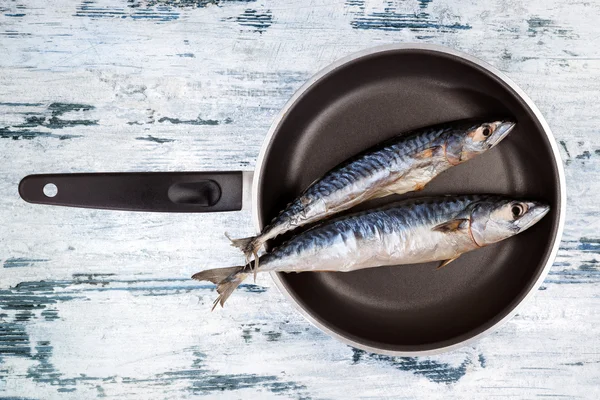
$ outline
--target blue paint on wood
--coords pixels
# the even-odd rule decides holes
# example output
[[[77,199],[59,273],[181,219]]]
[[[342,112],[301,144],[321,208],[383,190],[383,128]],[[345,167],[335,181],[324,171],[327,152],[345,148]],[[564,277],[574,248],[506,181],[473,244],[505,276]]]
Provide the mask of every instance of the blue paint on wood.
[[[29,37],[33,35],[30,33],[23,33],[12,30],[7,30],[4,32],[0,32],[0,35],[6,36],[10,38],[16,38]]]
[[[78,382],[89,382],[102,381],[102,378],[93,377],[89,377],[83,374],[81,376],[73,378],[63,378],[63,374],[57,370],[51,361],[53,354],[53,347],[49,341],[37,341],[35,347],[35,351],[28,358],[35,363],[28,368],[26,377],[38,383],[45,383],[56,387],[57,392],[61,393],[68,392],[73,392],[77,390],[76,386]]]
[[[53,116],[57,116],[62,115],[68,112],[77,111],[89,111],[95,109],[95,107],[91,105],[84,104],[70,103],[66,103],[54,102],[49,105],[48,108],[52,113]]]
[[[36,264],[49,261],[48,259],[36,259],[20,257],[15,258],[10,258],[5,261],[3,265],[4,268],[12,268],[31,267],[36,265]]]
[[[392,12],[374,12],[362,17],[357,17],[351,21],[351,26],[356,29],[370,30],[397,31],[408,29],[415,32],[426,30],[432,30],[446,32],[471,29],[471,25],[463,24],[457,22],[452,24],[442,24],[431,18],[429,14],[424,12],[412,14],[399,14]]]
[[[584,264],[577,269],[568,269],[557,271],[550,271],[546,280],[545,283],[564,284],[597,283],[600,279],[600,270],[596,267],[594,267],[589,264]]]
[[[358,7],[364,9],[365,4],[365,0],[346,0],[344,4],[348,7]]]
[[[565,151],[566,154],[568,158],[571,158],[571,155],[568,150],[565,141],[561,140],[560,139],[559,143]]]
[[[37,399],[22,397],[18,397],[10,396],[8,397],[0,397],[0,400],[37,400]]]
[[[182,292],[189,292],[203,290],[214,292],[217,286],[208,284],[190,284],[188,285],[175,285],[151,286],[112,287],[108,286],[104,287],[82,288],[67,293],[103,292],[108,292],[112,291],[117,292],[125,291],[134,294],[137,292],[142,292],[142,295],[149,296],[158,296]],[[238,287],[238,289],[253,293],[261,293],[267,290],[267,288],[261,287],[254,287],[248,288],[248,286],[256,286],[243,284]],[[139,282],[134,281],[128,281],[132,285]]]
[[[81,125],[89,126],[90,125],[97,125],[97,120],[68,120],[60,119],[53,116],[49,118],[32,117],[28,117],[24,124],[15,126],[20,128],[23,127],[35,127],[42,126],[51,129],[62,129],[66,127],[71,127]]]
[[[262,33],[266,31],[268,27],[270,27],[273,19],[271,10],[258,11],[254,9],[247,9],[235,19],[241,26],[253,28],[252,30],[259,33]]]
[[[293,395],[300,398],[308,398],[307,394],[304,393],[306,386],[293,381],[283,380],[274,375],[242,374],[218,374],[213,371],[207,370],[205,366],[206,354],[196,350],[192,352],[196,356],[191,369],[166,373],[156,378],[174,378],[178,379],[185,378],[191,380],[191,385],[188,389],[193,395],[206,395],[221,391],[230,391],[248,388],[261,388],[277,394]]]
[[[588,161],[593,162],[597,161],[596,157],[600,155],[600,149],[591,150],[583,150],[577,154],[577,149],[569,149],[565,141],[562,140],[557,143],[559,143],[564,152],[563,157],[567,166],[571,165],[573,161],[577,161],[579,164],[584,165],[588,164]],[[581,147],[585,146],[584,142],[578,142],[578,146]]]
[[[127,4],[127,8],[122,7],[102,6],[97,6],[96,0],[83,0],[76,8],[75,17],[84,17],[94,19],[110,18],[140,20],[150,20],[158,22],[167,22],[177,20],[180,16],[179,12],[174,11],[172,7],[164,6],[153,7],[149,3],[143,9],[140,2],[131,2]]]
[[[55,134],[46,132],[38,131],[34,131],[26,129],[15,131],[5,127],[6,128],[0,128],[0,139],[25,140],[30,140],[38,138],[49,138],[61,140],[66,140],[70,139],[79,138],[83,135],[59,134]]]
[[[32,103],[14,102],[0,102],[0,106],[17,107],[22,107],[20,106],[29,107],[41,106],[44,104],[40,103]]]
[[[26,358],[34,362],[27,370],[26,378],[38,383],[45,383],[56,387],[57,392],[72,392],[76,390],[76,384],[79,382],[92,381],[102,381],[102,378],[88,377],[84,375],[74,378],[62,378],[63,374],[56,370],[51,361],[53,353],[53,347],[50,342],[45,340],[37,341],[33,352],[31,350],[28,336],[23,325],[14,325],[7,330],[5,326],[11,324],[0,324],[0,354]],[[8,350],[1,347],[4,339],[5,342],[16,342],[14,343],[9,343]],[[9,335],[2,335],[7,332]],[[0,374],[0,379],[4,378]]]
[[[224,124],[229,124],[234,121],[228,117],[222,120],[210,119],[204,119],[198,115],[195,119],[181,119],[179,118],[166,116],[162,117],[156,121],[155,116],[155,110],[147,109],[149,115],[147,121],[131,121],[126,123],[129,125],[136,125],[155,124],[156,122],[161,123],[181,124],[188,125],[205,125],[214,126]],[[143,138],[136,138],[139,140],[146,140]]]
[[[54,383],[60,378],[61,374],[56,371],[50,360],[54,348],[51,346],[49,341],[40,341],[36,343],[35,352],[31,357],[31,359],[37,362],[28,369],[27,378],[31,379],[37,382]]]
[[[555,22],[549,19],[542,18],[535,16],[527,19],[528,29],[528,36],[533,37],[543,34],[548,34],[560,37],[569,38],[574,38],[578,35],[573,34],[571,29],[567,29],[559,27]]]
[[[241,324],[241,336],[247,344],[252,342],[255,336],[259,334],[263,336],[269,342],[275,342],[280,340],[284,335],[292,335],[296,336],[305,333],[310,335],[312,341],[321,340],[327,340],[328,336],[315,328],[306,326],[305,324],[290,324],[290,320],[286,320],[278,323],[277,329],[270,329],[267,331],[262,331],[267,325],[267,323],[260,323],[250,322]]]
[[[410,372],[416,375],[422,375],[432,382],[439,383],[450,384],[458,382],[466,373],[467,366],[471,364],[471,360],[467,358],[458,366],[454,367],[446,363],[441,363],[434,360],[426,359],[422,360],[418,357],[396,357],[374,354],[369,354],[362,350],[352,348],[352,360],[354,364],[365,361],[366,356],[368,361],[375,361],[384,364],[390,365],[399,370]]]
[[[202,119],[199,115],[196,119],[190,120],[184,120],[177,118],[163,117],[158,120],[159,123],[168,122],[172,124],[178,124],[199,125],[218,125],[222,123],[228,124],[232,122],[232,120],[228,118],[226,120],[222,121],[211,119]]]
[[[545,27],[551,26],[553,25],[553,21],[548,19],[545,19],[537,17],[533,17],[529,19],[528,18],[527,22],[529,26],[530,30]]]
[[[47,321],[53,321],[59,319],[58,312],[58,310],[53,308],[51,309],[46,309],[41,312],[41,316]]]
[[[481,367],[484,368],[486,367],[486,360],[483,354],[479,354],[478,359],[479,362]]]
[[[161,296],[176,293],[198,292],[204,290],[212,292],[216,290],[215,285],[198,283],[188,278],[174,278],[127,280],[110,279],[113,274],[73,274],[73,280],[21,282],[13,288],[0,290],[0,309],[16,311],[42,311],[41,316],[48,320],[59,319],[55,311],[42,312],[48,310],[50,305],[65,301],[84,298],[86,292],[120,292],[139,293],[144,296]],[[268,288],[254,284],[241,284],[238,289],[250,293],[259,294],[265,292]],[[128,287],[116,286],[111,286],[112,283],[127,283]],[[167,285],[156,285],[157,282],[170,283]],[[56,292],[55,288],[61,288],[60,292]]]
[[[32,319],[33,316],[34,318],[34,314],[29,310],[25,310],[25,311],[18,312],[15,316],[14,321],[17,322],[26,322]]]
[[[175,141],[175,139],[160,138],[149,135],[145,137],[137,137],[134,139],[144,141],[148,141],[161,144]]]
[[[265,333],[265,336],[267,336],[267,341],[274,342],[279,340],[282,335],[282,333],[280,332],[270,331]]]
[[[112,282],[114,282],[117,280],[108,280],[106,279],[116,275],[113,273],[75,273],[71,275],[73,279],[72,283],[73,285],[86,284],[95,286],[98,285],[105,286]],[[123,281],[126,282],[131,282],[129,281]]]
[[[255,324],[242,324],[243,325],[247,325],[247,327],[243,328],[241,337],[244,339],[245,343],[249,343],[253,337],[252,332],[252,331],[256,332],[260,332],[260,328],[251,328],[253,327],[251,326]]]
[[[436,19],[428,12],[424,11],[433,0],[418,0],[418,5],[421,11],[412,13],[406,13],[398,12],[397,8],[388,2],[383,11],[374,11],[365,14],[365,9],[364,2],[353,1],[351,4],[345,3],[348,5],[359,6],[359,11],[352,13],[356,15],[351,22],[351,26],[356,29],[369,30],[396,31],[407,29],[414,32],[429,31],[434,31],[449,32],[472,29],[470,25],[457,22],[451,24],[443,23]]]
[[[0,322],[0,356],[5,356],[9,355],[18,356],[24,356],[29,357],[31,353],[29,338],[24,325],[20,323],[8,322]]]
[[[245,323],[241,325],[243,327],[242,331],[242,335],[241,335],[245,342],[245,343],[249,343],[252,341],[254,333],[260,333],[261,331],[261,327],[263,327],[267,325],[266,323]]]
[[[103,398],[107,396],[106,395],[104,388],[100,385],[96,385],[96,389],[98,393],[97,397],[99,398]]]
[[[295,398],[308,399],[309,397],[305,386],[293,381],[282,379],[275,375],[243,374],[221,374],[206,368],[206,354],[196,349],[192,349],[193,357],[192,368],[175,371],[169,371],[146,378],[140,378],[122,377],[123,384],[133,384],[148,383],[154,386],[168,386],[183,380],[189,383],[187,391],[195,395],[205,395],[248,388],[255,388],[261,390],[267,390],[275,394],[280,394]],[[75,391],[78,382],[88,382],[94,384],[98,392],[98,397],[105,397],[105,392],[101,385],[106,379],[84,375],[74,378],[62,378],[62,374],[58,372],[50,361],[53,349],[48,341],[41,341],[36,343],[36,353],[28,358],[35,360],[35,365],[28,369],[28,377],[36,382],[49,384],[57,387],[57,392],[68,392]]]
[[[590,260],[586,263],[579,266],[579,270],[586,272],[598,272],[599,270],[599,263],[598,261],[594,259],[595,260]]]
[[[238,390],[248,388],[263,387],[274,393],[280,393],[288,391],[296,392],[299,389],[305,389],[305,385],[299,385],[292,382],[277,382],[277,377],[272,375],[267,375],[263,376],[255,374],[218,374],[216,375],[209,375],[201,378],[194,382],[191,390],[193,394],[209,394],[220,391],[227,391]]]
[[[144,282],[161,281],[172,283],[187,281],[187,278],[173,278],[130,280],[115,279],[114,274],[94,274],[84,273],[73,275],[73,281],[39,282],[25,282],[17,286],[18,291],[37,296],[36,302],[32,303],[29,297],[24,298],[21,305],[14,307],[14,303],[0,299],[1,308],[19,310],[15,320],[10,323],[11,335],[5,335],[5,339],[11,339],[15,343],[4,344],[0,356],[14,356],[28,358],[36,363],[28,369],[28,377],[34,381],[56,386],[57,391],[76,390],[76,383],[84,379],[99,383],[95,386],[102,388],[102,379],[91,377],[65,379],[51,364],[52,348],[50,342],[38,341],[34,347],[35,351],[30,352],[29,338],[24,327],[38,309],[30,307],[35,303],[43,305],[41,317],[51,320],[58,318],[58,314],[54,308],[49,308],[52,302],[62,297],[64,302],[77,294],[81,295],[84,290],[113,290],[109,287],[112,282],[126,282],[134,286]],[[204,367],[199,367],[186,375],[186,371],[175,373],[164,373],[144,380],[125,378],[124,382],[133,384],[145,382],[158,385],[167,386],[178,380],[188,380],[190,393],[201,395],[222,391],[236,390],[246,388],[256,388],[286,395],[295,395],[305,390],[304,385],[272,375],[242,374],[219,374],[212,371],[206,371]],[[450,384],[457,382],[465,375],[467,366],[472,363],[469,358],[457,366],[419,358],[401,357],[397,358],[373,355],[369,355],[361,351],[354,351],[352,358],[354,362],[376,362],[418,375],[423,376],[432,382]],[[267,323],[244,326],[242,336],[245,342],[250,343],[254,334],[261,333],[268,343],[280,340],[285,332],[281,327],[263,332],[263,328]],[[114,288],[114,290],[136,290],[148,293],[155,291],[172,292],[173,286],[150,287],[144,284],[144,287]],[[47,300],[48,292],[53,292],[57,288],[61,288],[61,295]],[[485,358],[479,354],[478,361],[482,368],[486,366]],[[78,286],[94,286],[94,288],[69,288],[73,285]],[[292,327],[289,334],[300,334],[301,332]],[[206,285],[202,289],[214,291],[213,285]],[[594,259],[587,264],[595,268],[596,263]],[[248,290],[259,288],[249,284]],[[185,291],[191,289],[180,284]],[[22,304],[28,306],[23,309]]]
[[[51,362],[53,347],[49,341],[38,340],[32,350],[31,342],[25,326],[33,319],[39,317],[50,322],[59,319],[58,311],[54,304],[75,299],[85,299],[84,293],[88,291],[121,290],[131,292],[140,291],[149,295],[159,295],[163,293],[173,293],[173,290],[197,291],[201,289],[214,291],[214,285],[193,285],[185,286],[182,282],[192,282],[187,278],[170,278],[129,280],[115,279],[113,274],[101,274],[79,273],[74,275],[72,280],[22,282],[11,289],[0,290],[0,309],[13,312],[13,320],[9,321],[9,315],[3,312],[0,327],[0,357],[20,357],[29,359],[34,363],[27,370],[27,378],[39,383],[45,383],[56,387],[58,392],[70,392],[76,390],[76,384],[81,381],[94,381],[99,394],[103,393],[101,378],[89,377],[64,378]],[[282,380],[275,376],[247,375],[223,375],[212,373],[205,374],[195,370],[188,378],[190,382],[190,390],[194,393],[208,393],[214,390],[234,390],[238,388],[253,387],[263,388],[274,393],[294,393],[304,387],[293,382]],[[166,385],[185,377],[164,373],[148,380],[157,384]],[[268,341],[277,341],[282,333],[271,330],[265,334]],[[247,291],[260,293],[266,289],[256,285],[245,285]],[[124,283],[130,283],[130,287],[110,287],[110,283]],[[147,286],[149,282],[164,282],[176,285]],[[138,382],[141,380],[124,378],[124,382]]]
[[[261,293],[266,292],[267,288],[265,287],[254,284],[243,284],[238,287],[240,288],[247,292],[254,293]]]
[[[580,240],[580,245],[579,243],[578,250],[579,250],[587,252],[593,252],[600,253],[600,239],[582,237]]]
[[[576,159],[589,159],[591,157],[591,153],[587,150],[582,153],[576,156]]]
[[[0,290],[0,309],[5,310],[19,311],[28,310],[44,310],[49,305],[64,301],[72,300],[77,297],[71,295],[59,294],[54,291],[55,288],[65,288],[70,283],[67,281],[36,281],[34,282],[23,282],[17,285],[13,288]]]
[[[18,140],[22,139],[29,140],[37,138],[56,138],[60,140],[64,140],[81,137],[81,135],[63,134],[56,134],[41,130],[37,130],[41,128],[52,130],[78,126],[84,126],[97,125],[98,120],[84,119],[78,119],[76,120],[63,118],[64,114],[71,112],[86,112],[94,109],[94,106],[84,104],[66,103],[52,103],[43,111],[38,113],[28,112],[24,122],[11,126],[0,127],[0,138]],[[21,106],[38,106],[40,103],[5,103],[6,105]]]
[[[150,7],[158,5],[166,5],[171,7],[180,8],[204,8],[210,5],[221,6],[229,4],[240,3],[251,3],[257,0],[148,0],[144,2],[146,6]],[[133,0],[129,2],[136,5],[130,5],[130,7],[139,7],[142,3],[138,0]]]

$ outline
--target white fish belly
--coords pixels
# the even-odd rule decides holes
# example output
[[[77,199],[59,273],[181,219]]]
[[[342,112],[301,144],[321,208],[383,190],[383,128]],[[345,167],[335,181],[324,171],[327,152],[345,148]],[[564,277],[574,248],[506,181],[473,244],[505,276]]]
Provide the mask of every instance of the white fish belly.
[[[326,246],[313,247],[286,257],[277,259],[261,264],[260,269],[266,271],[285,271],[289,272],[318,271],[335,271],[346,272],[361,269],[381,266],[418,263],[451,259],[476,247],[466,232],[458,232],[446,233],[434,231],[429,226],[403,230],[389,234],[381,234],[367,239],[357,238],[353,235],[339,235]]]

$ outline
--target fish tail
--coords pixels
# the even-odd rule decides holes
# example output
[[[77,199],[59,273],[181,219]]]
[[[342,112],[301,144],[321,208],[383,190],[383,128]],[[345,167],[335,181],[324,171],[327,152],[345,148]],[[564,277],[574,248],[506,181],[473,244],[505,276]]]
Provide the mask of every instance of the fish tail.
[[[252,255],[254,250],[255,244],[259,236],[247,237],[248,238],[233,239],[227,234],[225,234],[230,241],[232,246],[238,248],[248,257]]]
[[[243,266],[237,266],[235,267],[219,268],[202,271],[197,273],[192,276],[193,279],[201,281],[209,281],[216,284],[219,295],[215,301],[214,300],[212,311],[218,303],[223,307],[224,303],[231,294],[243,281],[248,275],[247,273],[243,272],[246,268]]]
[[[253,255],[256,262],[254,268],[256,273],[256,268],[258,268],[258,252],[264,243],[261,235],[250,237],[238,239],[233,239],[225,232],[226,237],[231,241],[231,245],[240,249],[244,254],[246,258],[246,264],[250,264],[250,260]]]

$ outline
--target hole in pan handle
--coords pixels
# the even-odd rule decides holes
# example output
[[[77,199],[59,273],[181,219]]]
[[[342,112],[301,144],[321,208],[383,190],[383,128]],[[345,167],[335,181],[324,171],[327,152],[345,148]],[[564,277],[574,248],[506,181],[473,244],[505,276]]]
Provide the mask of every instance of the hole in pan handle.
[[[29,203],[86,208],[154,212],[209,212],[236,211],[242,209],[244,186],[249,186],[243,177],[247,173],[229,171],[225,172],[108,173],[54,174],[32,175],[23,178],[19,185],[19,195]]]

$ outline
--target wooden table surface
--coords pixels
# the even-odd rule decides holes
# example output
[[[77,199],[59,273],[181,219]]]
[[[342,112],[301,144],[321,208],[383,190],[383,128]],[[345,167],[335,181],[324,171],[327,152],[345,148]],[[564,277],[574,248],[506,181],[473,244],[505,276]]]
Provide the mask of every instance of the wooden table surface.
[[[224,398],[428,398],[600,398],[600,102],[600,3],[589,0],[490,0],[485,2],[452,0],[365,1],[295,0],[101,0],[32,2],[2,0],[0,8],[0,399],[48,399],[52,398],[177,399],[201,396]],[[189,280],[189,275],[204,268],[239,264],[240,255],[223,236],[225,230],[237,238],[253,234],[250,211],[214,214],[152,214],[34,206],[19,199],[17,185],[26,174],[49,172],[252,170],[271,121],[290,96],[315,72],[344,55],[372,46],[400,42],[437,43],[470,53],[505,71],[537,103],[557,138],[566,170],[568,202],[566,229],[558,256],[543,286],[509,323],[477,343],[451,353],[428,357],[385,357],[358,351],[319,332],[293,310],[266,275],[236,291],[223,311],[209,312],[215,294],[213,286]]]

